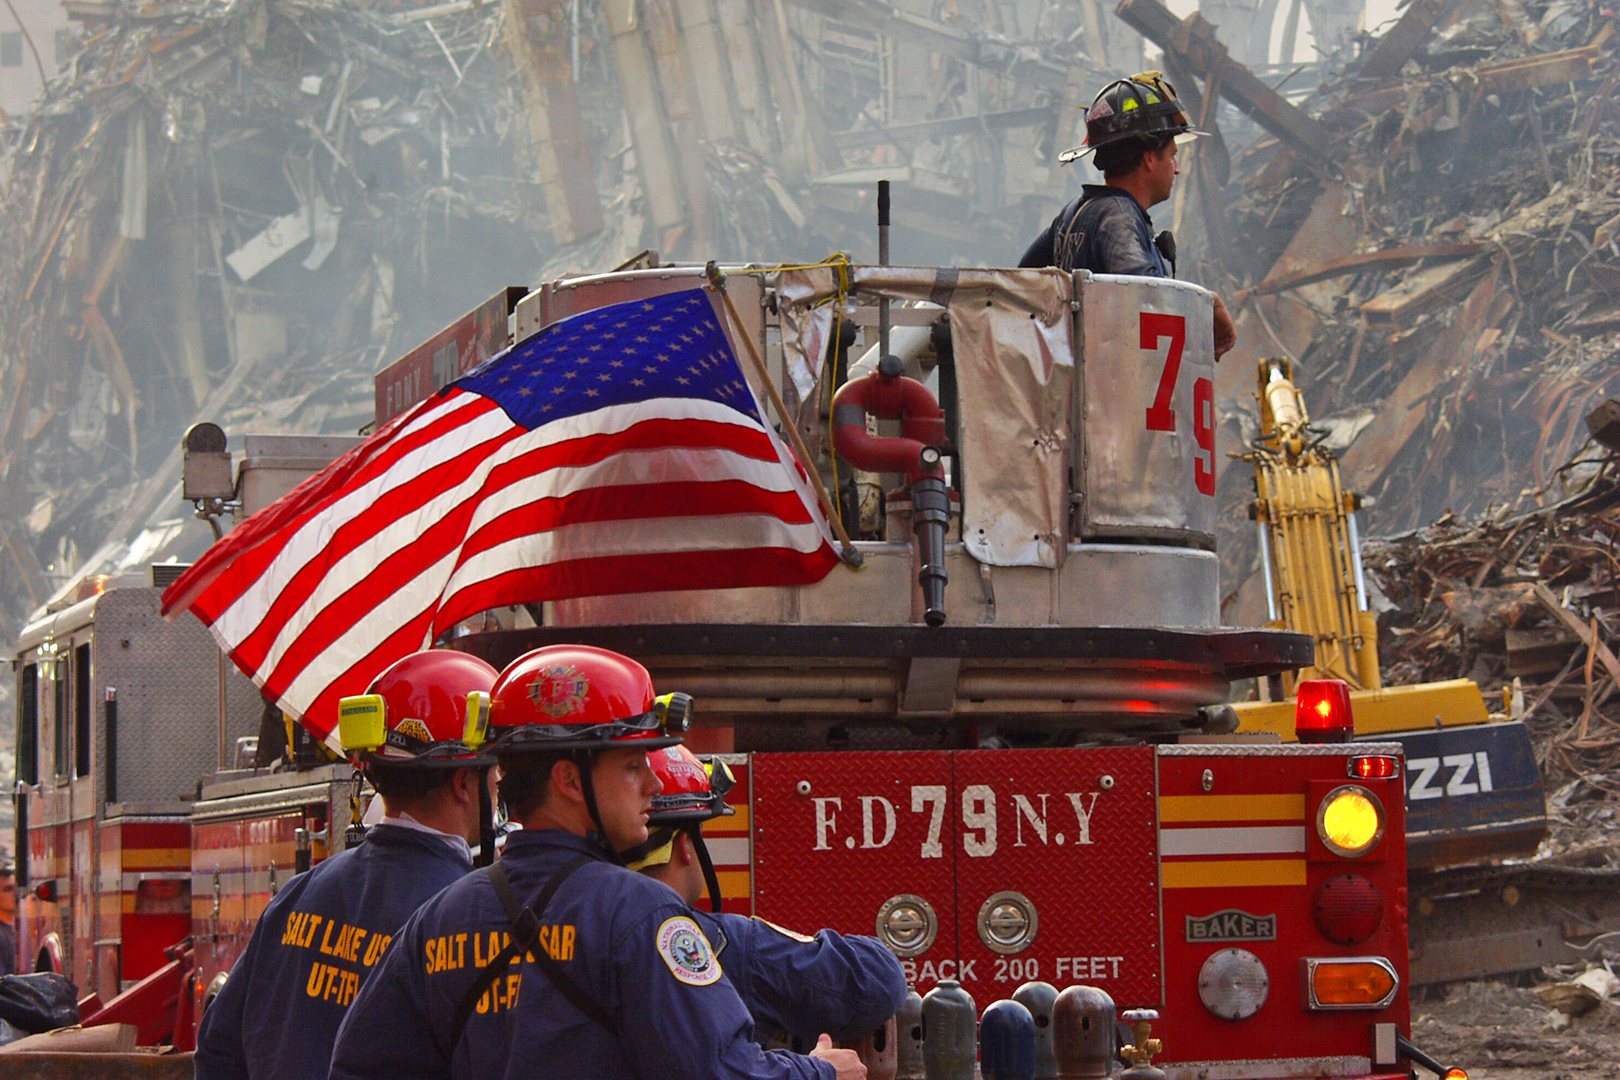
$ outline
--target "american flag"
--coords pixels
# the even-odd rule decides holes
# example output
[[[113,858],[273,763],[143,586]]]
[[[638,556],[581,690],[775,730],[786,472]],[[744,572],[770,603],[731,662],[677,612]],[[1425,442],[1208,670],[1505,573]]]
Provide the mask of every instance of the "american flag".
[[[339,697],[360,692],[391,661],[429,645],[461,619],[507,604],[631,592],[807,583],[823,578],[838,560],[805,474],[763,416],[705,292],[694,290],[597,309],[559,323],[501,354],[383,427],[366,442],[233,530],[164,593],[164,614],[195,611],[236,664],[281,707],[331,742]]]

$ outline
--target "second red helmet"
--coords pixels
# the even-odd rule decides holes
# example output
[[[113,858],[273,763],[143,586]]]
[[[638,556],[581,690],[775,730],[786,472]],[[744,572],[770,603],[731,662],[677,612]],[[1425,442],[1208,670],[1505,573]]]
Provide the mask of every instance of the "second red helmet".
[[[514,661],[500,673],[491,692],[491,747],[497,754],[626,748],[627,744],[649,751],[678,744],[690,718],[691,698],[683,694],[656,695],[648,670],[635,660],[611,650],[582,645],[556,645],[535,649]]]
[[[726,803],[725,796],[735,785],[735,779],[728,766],[718,756],[705,763],[685,746],[672,746],[648,755],[652,769],[662,782],[662,791],[653,797],[648,824],[650,828],[684,825],[735,814],[735,809]]]

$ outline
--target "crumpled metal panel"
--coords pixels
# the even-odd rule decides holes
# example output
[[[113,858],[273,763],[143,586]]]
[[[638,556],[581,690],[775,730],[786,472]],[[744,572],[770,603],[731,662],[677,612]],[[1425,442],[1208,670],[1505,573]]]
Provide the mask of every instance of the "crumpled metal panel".
[[[1061,988],[1078,983],[1105,989],[1121,1008],[1159,1006],[1162,974],[1156,847],[1156,786],[1154,752],[1151,746],[974,751],[956,753],[953,809],[963,824],[958,853],[958,936],[961,967],[978,981],[967,985],[981,1006],[1010,995],[1023,982],[1039,978]],[[1000,956],[984,939],[978,927],[987,897],[1011,889],[1026,896],[1039,921],[1033,940],[1020,952]]]
[[[960,400],[973,404],[958,416],[957,447],[961,453],[962,475],[956,478],[964,510],[962,537],[968,552],[981,563],[997,566],[1060,566],[1066,553],[1074,362],[1071,299],[1074,279],[1060,271],[883,266],[852,267],[855,291],[863,303],[882,296],[895,301],[928,302],[948,309]],[[836,280],[830,268],[784,271],[779,288],[785,357],[802,395],[811,377],[818,377],[835,313],[825,301],[835,294]]]
[[[778,297],[784,367],[801,401],[810,399],[818,381],[835,320],[841,314],[825,300],[834,294],[837,283],[834,267],[804,267],[781,271],[778,284]]]
[[[1078,273],[1081,308],[1082,363],[1081,532],[1083,537],[1160,536],[1213,545],[1216,516],[1216,419],[1214,402],[1213,303],[1208,291],[1178,280]]]

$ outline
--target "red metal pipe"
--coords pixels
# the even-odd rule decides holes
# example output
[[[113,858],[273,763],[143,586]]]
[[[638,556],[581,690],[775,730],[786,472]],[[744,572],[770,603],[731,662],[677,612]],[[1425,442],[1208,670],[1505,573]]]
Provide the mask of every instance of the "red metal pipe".
[[[932,393],[921,382],[905,377],[888,377],[875,373],[847,382],[833,399],[834,444],[839,455],[856,467],[871,472],[904,473],[909,485],[927,476],[943,477],[941,463],[924,464],[921,453],[926,446],[942,448],[947,445],[943,411]],[[870,436],[866,430],[866,416],[900,420],[902,433],[899,437]]]

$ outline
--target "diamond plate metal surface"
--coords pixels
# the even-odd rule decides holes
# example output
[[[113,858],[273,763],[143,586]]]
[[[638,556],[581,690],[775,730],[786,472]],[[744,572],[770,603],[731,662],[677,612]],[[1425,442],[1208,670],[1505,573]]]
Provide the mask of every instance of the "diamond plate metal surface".
[[[216,771],[219,751],[219,650],[205,627],[190,614],[169,623],[160,614],[160,591],[143,587],[111,590],[97,601],[94,625],[74,632],[76,642],[94,631],[92,701],[96,703],[95,759],[99,767],[106,760],[104,688],[113,687],[118,691],[117,798],[122,804],[192,799],[198,778]],[[260,696],[232,665],[227,662],[227,754],[234,752],[234,737],[258,732]]]
[[[1155,769],[1151,746],[1080,749],[968,751],[955,754],[955,810],[963,825],[958,851],[958,942],[963,967],[979,980],[974,992],[981,1005],[1010,994],[1023,982],[1040,978],[1061,988],[1078,982],[1105,989],[1121,1007],[1160,1005],[1160,943],[1155,835]],[[1038,928],[1031,943],[1016,955],[998,955],[974,930],[985,899],[1006,889],[1021,892],[1038,913]]]
[[[900,893],[924,898],[937,916],[938,932],[932,947],[901,962],[919,993],[945,978],[958,978],[982,1006],[1032,979],[1094,983],[1133,1004],[1158,1004],[1160,987],[1153,752],[1147,747],[1015,751],[759,754],[752,759],[756,912],[762,916],[803,930],[827,925],[844,932],[873,934],[882,905]],[[1034,938],[1014,955],[993,951],[979,936],[979,913],[992,895],[1012,889],[1022,894],[1037,914]]]
[[[846,933],[873,935],[879,910],[894,895],[907,892],[925,899],[939,917],[938,934],[931,948],[902,962],[919,990],[925,992],[939,977],[955,977],[958,939],[957,910],[954,882],[958,848],[959,809],[952,788],[952,753],[936,751],[905,752],[756,754],[752,767],[755,910],[762,918],[808,933],[825,926]],[[970,915],[965,932],[973,933]]]

